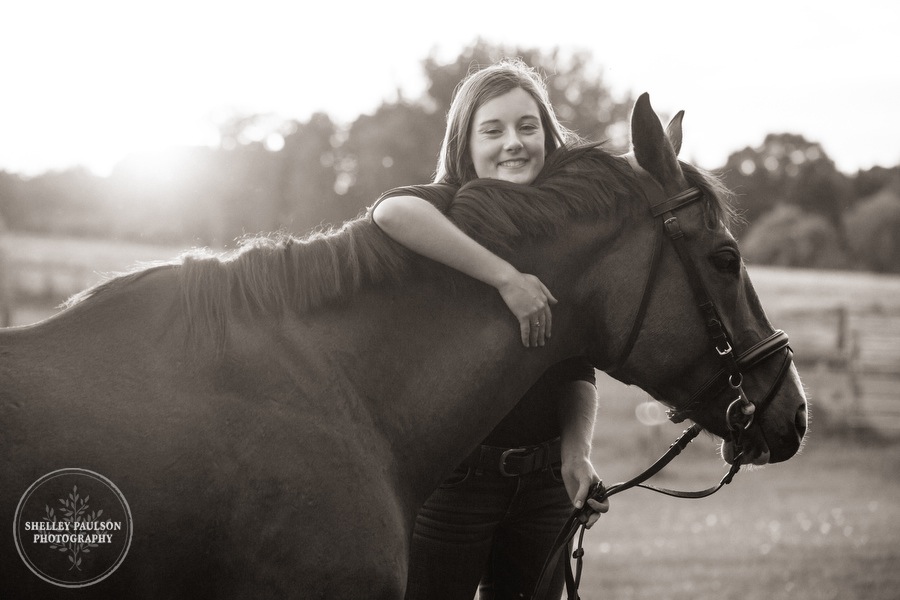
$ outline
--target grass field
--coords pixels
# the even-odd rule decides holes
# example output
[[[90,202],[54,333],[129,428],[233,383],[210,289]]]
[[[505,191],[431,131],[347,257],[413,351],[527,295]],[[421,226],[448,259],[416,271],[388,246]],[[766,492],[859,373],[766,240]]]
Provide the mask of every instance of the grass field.
[[[900,587],[900,461],[900,443],[873,434],[848,436],[835,429],[817,430],[814,421],[804,452],[787,462],[737,474],[733,483],[710,498],[699,500],[674,499],[636,488],[611,498],[611,509],[586,536],[585,573],[582,584],[582,599],[725,600],[835,599],[896,600]],[[624,480],[639,472],[667,448],[682,428],[668,423],[656,429],[639,424],[633,417],[635,405],[644,399],[642,393],[605,380],[599,386],[602,401],[595,439],[594,463],[606,483]],[[703,489],[718,481],[725,471],[713,439],[700,436],[658,479],[657,484],[680,489]]]

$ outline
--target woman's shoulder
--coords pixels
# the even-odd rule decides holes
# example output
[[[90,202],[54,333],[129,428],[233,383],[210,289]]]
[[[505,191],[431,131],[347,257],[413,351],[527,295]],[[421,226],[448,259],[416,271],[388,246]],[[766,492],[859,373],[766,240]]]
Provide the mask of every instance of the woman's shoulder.
[[[459,187],[444,183],[429,183],[416,185],[402,186],[391,189],[381,195],[380,199],[397,196],[414,196],[426,199],[433,197],[453,196]]]
[[[432,183],[426,184],[403,186],[391,189],[381,195],[370,209],[370,213],[380,203],[388,198],[402,196],[411,196],[423,199],[439,208],[442,212],[446,212],[452,202],[458,187],[456,186],[444,183]]]

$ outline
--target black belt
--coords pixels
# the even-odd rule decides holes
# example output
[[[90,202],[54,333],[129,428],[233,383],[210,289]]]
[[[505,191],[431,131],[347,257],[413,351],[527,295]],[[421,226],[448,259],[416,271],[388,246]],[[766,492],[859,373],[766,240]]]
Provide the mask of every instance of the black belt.
[[[469,467],[481,472],[496,473],[505,476],[518,476],[542,470],[561,463],[560,439],[557,438],[543,444],[516,448],[507,448],[483,445],[478,447],[461,463],[460,467]]]

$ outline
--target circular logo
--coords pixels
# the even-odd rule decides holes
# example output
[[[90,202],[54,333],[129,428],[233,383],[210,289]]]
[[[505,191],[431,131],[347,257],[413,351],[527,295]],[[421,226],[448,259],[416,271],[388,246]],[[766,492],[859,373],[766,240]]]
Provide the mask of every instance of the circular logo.
[[[86,469],[68,468],[48,473],[31,485],[21,498],[16,510],[13,527],[16,546],[19,554],[30,570],[43,580],[62,587],[75,588],[88,586],[103,580],[115,571],[123,561],[131,544],[133,527],[130,509],[120,490],[106,477]]]

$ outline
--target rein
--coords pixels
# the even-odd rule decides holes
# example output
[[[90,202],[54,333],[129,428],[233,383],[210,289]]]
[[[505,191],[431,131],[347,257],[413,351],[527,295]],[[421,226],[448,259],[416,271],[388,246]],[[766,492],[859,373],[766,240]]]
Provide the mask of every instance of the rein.
[[[609,373],[619,370],[627,361],[640,332],[659,268],[665,232],[675,249],[704,320],[709,338],[722,364],[722,368],[696,391],[682,408],[670,410],[669,418],[676,423],[691,417],[711,395],[715,395],[727,384],[736,396],[729,404],[725,412],[725,421],[732,434],[737,453],[728,471],[716,485],[700,491],[676,491],[644,483],[665,468],[704,428],[696,422],[684,432],[656,462],[632,479],[606,488],[600,482],[590,489],[588,499],[601,501],[628,489],[639,487],[678,498],[697,499],[710,496],[732,481],[743,461],[742,435],[752,424],[755,416],[763,411],[774,398],[792,364],[792,355],[787,334],[779,329],[737,356],[723,322],[690,254],[675,211],[703,198],[703,193],[696,187],[691,187],[671,197],[650,204],[651,213],[654,218],[661,217],[640,302],[625,344],[616,362],[604,370]],[[583,538],[587,522],[593,511],[586,502],[573,512],[558,535],[544,564],[533,598],[537,600],[545,597],[562,552],[569,549],[575,534],[579,534],[577,547],[572,555],[576,562],[574,574],[570,560],[565,560],[565,575],[568,600],[577,600],[584,553]],[[771,387],[758,403],[750,400],[743,391],[743,370],[749,370],[768,358],[784,351],[784,357]],[[633,155],[626,155],[648,199],[660,198],[662,190],[637,163]]]
[[[594,484],[588,494],[588,500],[592,499],[601,502],[609,497],[633,488],[642,488],[673,497],[689,499],[697,499],[710,496],[729,483],[740,469],[742,454],[738,455],[727,472],[717,484],[706,489],[697,491],[680,491],[651,485],[644,483],[658,473],[681,453],[703,429],[700,425],[694,424],[681,434],[665,453],[656,460],[652,465],[630,480],[605,487],[600,483]],[[574,536],[578,533],[578,544],[571,557],[575,560],[574,573],[571,561],[565,560],[565,577],[568,600],[579,600],[578,591],[582,572],[584,551],[583,540],[587,522],[593,511],[586,500],[583,506],[572,513],[560,531],[544,564],[533,598],[536,600],[544,598],[550,586],[556,566],[563,552],[569,550]]]

